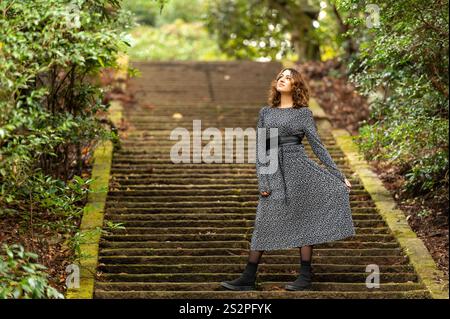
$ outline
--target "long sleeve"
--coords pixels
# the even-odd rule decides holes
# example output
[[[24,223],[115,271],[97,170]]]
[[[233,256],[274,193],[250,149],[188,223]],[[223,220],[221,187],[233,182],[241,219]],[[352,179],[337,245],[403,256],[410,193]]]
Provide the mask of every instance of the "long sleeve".
[[[308,107],[305,110],[305,120],[304,131],[310,145],[314,153],[319,159],[327,168],[330,172],[344,182],[346,176],[340,171],[327,150],[324,146],[317,131],[314,120],[312,111]]]
[[[260,143],[259,139],[261,138],[262,139],[266,137],[264,136],[259,137],[261,136],[260,135],[259,129],[264,127],[264,107],[260,109],[259,116],[256,131],[256,169],[258,181],[259,190],[260,192],[267,191],[265,192],[270,192],[269,180],[268,179],[268,174],[262,174],[260,168],[263,166],[268,166],[268,163],[263,163],[260,161],[262,156],[261,155],[259,151],[259,147],[258,147]]]

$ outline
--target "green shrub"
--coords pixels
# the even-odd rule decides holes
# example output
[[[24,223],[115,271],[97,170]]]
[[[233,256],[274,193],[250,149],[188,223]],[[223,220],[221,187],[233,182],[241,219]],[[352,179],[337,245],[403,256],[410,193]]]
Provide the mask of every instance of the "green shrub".
[[[368,159],[383,160],[398,166],[406,180],[405,189],[415,195],[423,196],[435,192],[448,194],[448,172],[449,168],[448,155],[448,108],[449,104],[448,71],[449,62],[448,13],[448,1],[425,1],[402,0],[396,1],[378,0],[374,1],[340,0],[340,9],[349,11],[353,17],[350,21],[352,26],[349,36],[355,37],[360,45],[359,52],[350,65],[351,79],[363,94],[372,97],[370,119],[362,123],[358,144]],[[379,27],[369,27],[366,23],[367,17],[363,14],[368,5],[379,7]]]
[[[0,256],[0,299],[12,298],[16,299],[21,298],[40,298],[57,298],[61,299],[65,297],[54,288],[50,286],[47,279],[47,275],[43,270],[48,269],[44,266],[35,262],[37,255],[33,253],[25,251],[23,247],[17,244],[10,246],[3,244]]]
[[[97,141],[114,138],[115,134],[104,123],[99,114],[105,114],[109,106],[103,103],[105,89],[101,88],[97,77],[103,69],[117,67],[117,55],[128,47],[126,30],[130,25],[130,13],[120,10],[119,1],[82,0],[78,1],[55,0],[17,1],[8,0],[0,2],[0,66],[0,195],[0,208],[9,213],[27,211],[42,211],[57,214],[78,215],[77,204],[80,204],[84,193],[74,186],[86,183],[79,178],[89,157],[89,151]]]

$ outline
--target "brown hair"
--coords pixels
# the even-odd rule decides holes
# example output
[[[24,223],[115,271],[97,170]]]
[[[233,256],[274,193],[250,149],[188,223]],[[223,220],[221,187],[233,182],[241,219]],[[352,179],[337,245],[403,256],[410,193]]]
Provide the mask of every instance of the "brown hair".
[[[283,68],[278,74],[274,80],[272,80],[270,89],[269,90],[269,95],[268,102],[270,107],[276,107],[280,106],[281,98],[281,93],[277,91],[276,86],[279,78],[285,70],[290,70],[293,81],[292,86],[293,108],[308,107],[310,92],[308,85],[299,71],[293,68]]]

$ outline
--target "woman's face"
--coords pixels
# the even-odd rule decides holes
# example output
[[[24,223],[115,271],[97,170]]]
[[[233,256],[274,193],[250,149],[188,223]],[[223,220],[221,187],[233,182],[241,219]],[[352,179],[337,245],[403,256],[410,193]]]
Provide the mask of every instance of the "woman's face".
[[[287,93],[291,92],[292,88],[292,84],[291,71],[289,70],[285,70],[282,74],[281,73],[277,79],[277,82],[276,87],[278,92],[283,93],[283,92]]]

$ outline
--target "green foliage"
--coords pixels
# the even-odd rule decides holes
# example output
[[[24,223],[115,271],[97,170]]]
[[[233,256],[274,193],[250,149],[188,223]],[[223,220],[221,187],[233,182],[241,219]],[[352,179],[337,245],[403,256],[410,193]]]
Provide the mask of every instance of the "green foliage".
[[[40,172],[35,172],[15,194],[17,197],[21,197],[27,199],[39,208],[38,212],[43,218],[34,220],[34,225],[44,229],[56,231],[74,230],[78,227],[77,222],[82,213],[82,207],[86,198],[86,194],[90,191],[88,187],[93,179],[84,179],[78,176],[67,182],[44,175]],[[32,217],[27,214],[23,214],[22,219],[25,223]]]
[[[47,275],[43,270],[48,269],[44,266],[35,262],[38,257],[36,254],[25,251],[21,245],[15,245],[9,246],[3,243],[0,258],[0,299],[14,298],[15,299],[23,298],[27,299],[32,298],[57,298],[61,299],[65,297],[54,288],[50,286],[47,279]]]
[[[157,12],[156,8],[158,4],[153,1],[143,0],[129,0],[123,2],[123,6],[134,14],[136,21],[140,24],[155,26],[157,17]]]
[[[204,25],[207,0],[201,0],[186,1],[182,0],[172,0],[162,3],[160,2],[141,0],[136,1],[124,0],[124,7],[130,10],[135,14],[137,21],[141,25],[132,30],[131,34],[132,38],[132,46],[129,51],[129,55],[132,60],[149,60],[153,61],[174,60],[227,60],[226,56],[219,48],[215,40],[211,38],[206,27]],[[161,13],[157,14],[159,6]],[[165,10],[161,11],[162,4]]]
[[[407,181],[406,190],[416,194],[428,194],[438,190],[448,188],[448,46],[448,2],[434,0],[426,2],[410,0],[392,1],[379,0],[373,1],[339,0],[341,10],[354,11],[353,18],[348,22],[353,26],[348,36],[357,37],[359,44],[359,52],[350,65],[352,74],[351,79],[358,87],[361,93],[371,97],[371,118],[363,124],[360,131],[359,145],[369,159],[380,159],[391,162],[401,167]],[[365,9],[368,4],[379,6],[380,27],[369,28],[366,22]]]
[[[129,10],[135,14],[138,23],[144,25],[158,27],[162,26],[166,24],[170,24],[180,19],[187,23],[194,22],[199,19],[204,12],[204,6],[208,0],[192,0],[188,1],[184,0],[155,0],[151,1],[147,0],[123,0],[123,7]]]
[[[215,42],[211,38],[203,25],[199,23],[186,23],[181,20],[176,20],[173,24],[169,24],[156,28],[145,26],[137,27],[131,33],[136,42],[129,51],[130,58],[134,60],[149,60],[153,61],[172,60],[226,60],[226,56],[220,50]]]
[[[421,218],[425,218],[431,215],[432,213],[432,211],[427,209],[424,209],[420,211],[420,213],[419,211],[417,215]]]
[[[321,57],[322,61],[341,57],[346,55],[351,44],[351,39],[345,38],[343,34],[348,26],[344,23],[342,14],[335,10],[336,7],[335,0],[330,0],[328,1],[314,1],[318,2],[321,9],[318,18],[319,25],[315,30],[315,34],[320,45]]]
[[[126,29],[132,26],[130,13],[120,10],[120,1],[80,0],[76,1],[58,0],[13,1],[0,1],[0,66],[0,185],[0,207],[7,212],[35,211],[49,213],[63,217],[65,221],[70,222],[69,216],[76,216],[80,213],[77,207],[86,193],[81,190],[87,182],[80,178],[83,166],[88,158],[88,151],[97,141],[114,138],[115,134],[108,129],[97,114],[104,114],[110,106],[103,103],[104,91],[97,79],[103,69],[117,67],[117,55],[129,46]]]
[[[92,148],[100,141],[118,137],[107,125],[107,120],[103,118],[109,107],[104,101],[104,91],[98,78],[104,70],[118,68],[118,55],[130,46],[127,30],[133,25],[130,13],[120,9],[120,0],[46,0],[24,1],[5,0],[0,2],[0,107],[0,216],[14,217],[19,225],[30,227],[48,235],[58,232],[55,238],[66,237],[77,258],[77,248],[82,240],[77,230],[91,179],[81,178],[83,169],[89,159]],[[61,298],[60,294],[49,286],[41,266],[32,262],[37,256],[23,252],[22,247],[6,248],[7,259],[0,260],[0,293],[3,298]]]
[[[99,236],[103,232],[102,228],[98,227],[95,228],[90,230],[80,231],[75,232],[73,236],[70,237],[66,240],[65,245],[71,249],[74,253],[74,261],[79,261],[83,257],[88,257],[83,255],[83,253],[81,249],[81,245],[90,242],[92,242],[93,237]]]
[[[110,221],[106,221],[104,227],[97,227],[93,229],[75,232],[75,234],[67,239],[65,243],[74,253],[74,260],[79,262],[82,257],[87,257],[82,254],[81,245],[87,243],[92,242],[93,238],[94,237],[102,235],[110,235],[112,230],[119,229],[126,229],[123,223],[117,223]]]
[[[221,50],[231,57],[239,59],[250,59],[260,57],[268,57],[275,59],[286,56],[293,48],[289,39],[287,25],[279,11],[269,8],[264,1],[222,0],[213,0],[208,5],[208,13],[206,23],[207,28],[217,41]]]
[[[109,231],[117,229],[126,229],[126,227],[122,225],[124,224],[122,223],[117,223],[110,221],[106,221],[105,224],[104,228],[108,233],[109,235]]]

